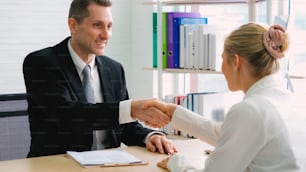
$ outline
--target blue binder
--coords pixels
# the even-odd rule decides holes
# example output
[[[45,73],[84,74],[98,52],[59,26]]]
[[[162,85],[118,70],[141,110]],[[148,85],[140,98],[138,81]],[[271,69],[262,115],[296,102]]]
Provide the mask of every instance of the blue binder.
[[[174,18],[173,23],[173,54],[174,64],[174,68],[179,68],[180,66],[180,61],[179,63],[180,55],[180,49],[179,51],[180,43],[180,35],[179,31],[180,29],[180,25],[185,24],[207,24],[208,20],[207,18],[201,17],[176,17],[178,18]]]

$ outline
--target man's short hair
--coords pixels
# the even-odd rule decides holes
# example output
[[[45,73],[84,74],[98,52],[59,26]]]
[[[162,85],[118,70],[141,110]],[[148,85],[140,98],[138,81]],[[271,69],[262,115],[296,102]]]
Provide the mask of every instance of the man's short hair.
[[[70,18],[74,18],[78,23],[81,23],[85,17],[86,18],[89,15],[88,6],[93,3],[98,5],[108,7],[112,6],[112,4],[111,0],[73,0],[70,6],[69,15],[68,17]]]

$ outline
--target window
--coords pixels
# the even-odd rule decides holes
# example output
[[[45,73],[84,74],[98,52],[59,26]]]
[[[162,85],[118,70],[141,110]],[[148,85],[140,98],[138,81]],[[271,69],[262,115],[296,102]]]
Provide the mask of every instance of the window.
[[[293,57],[290,57],[289,75],[290,79],[290,84],[292,90],[305,98],[306,90],[306,69],[305,71],[306,65],[306,48],[305,50],[306,44],[305,38],[306,32],[306,13],[303,7],[306,5],[306,1],[302,0],[296,0],[291,2],[291,14],[289,19],[289,23],[288,30],[291,38],[290,51],[290,55]]]
[[[284,76],[289,75],[288,84],[287,82],[288,88],[296,92],[301,92],[306,93],[306,81],[306,71],[304,70],[306,66],[306,42],[301,35],[306,35],[306,12],[304,12],[303,8],[306,4],[306,2],[302,0],[298,0],[290,2],[290,0],[267,0],[256,3],[256,8],[255,12],[256,16],[256,22],[267,24],[265,23],[276,24],[280,24],[287,28],[291,39],[290,48],[287,54],[288,58],[281,59],[281,69]],[[248,4],[208,4],[206,5],[199,5],[180,7],[173,7],[173,9],[167,6],[167,10],[194,11],[200,11],[202,15],[208,18],[208,23],[219,26],[218,33],[224,37],[239,26],[244,23],[248,22]],[[205,91],[227,91],[227,86],[225,81],[223,75],[209,74],[167,74],[163,76],[163,97],[168,94],[182,94],[196,90],[200,92]],[[217,53],[217,60],[219,57],[219,66],[221,69],[221,55],[223,47],[222,40],[219,46],[219,53]],[[155,80],[157,80],[157,72],[155,75]],[[198,85],[194,86],[195,82]]]

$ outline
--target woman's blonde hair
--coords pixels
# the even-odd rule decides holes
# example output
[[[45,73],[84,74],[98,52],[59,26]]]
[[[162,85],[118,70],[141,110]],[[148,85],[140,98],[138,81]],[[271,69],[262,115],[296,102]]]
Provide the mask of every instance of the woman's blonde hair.
[[[251,71],[254,77],[262,77],[266,75],[270,74],[274,72],[279,69],[279,64],[278,59],[284,57],[283,53],[287,50],[288,46],[288,36],[285,31],[281,26],[276,25],[272,26],[267,30],[262,26],[258,24],[254,23],[249,23],[239,27],[238,29],[234,31],[225,39],[224,46],[224,51],[228,56],[230,60],[233,59],[234,55],[236,54],[243,58],[248,62],[250,67],[252,68]]]

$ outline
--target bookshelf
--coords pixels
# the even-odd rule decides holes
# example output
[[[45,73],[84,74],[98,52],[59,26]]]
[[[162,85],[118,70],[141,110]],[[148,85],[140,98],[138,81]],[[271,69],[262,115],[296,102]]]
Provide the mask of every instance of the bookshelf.
[[[145,5],[152,5],[156,6],[157,10],[156,9],[157,15],[157,64],[158,68],[143,68],[146,70],[150,70],[157,71],[157,83],[158,97],[162,99],[164,98],[163,91],[163,74],[168,73],[172,73],[173,75],[182,74],[188,74],[192,75],[193,80],[192,78],[193,84],[198,84],[194,82],[196,80],[197,74],[221,74],[221,71],[202,70],[194,69],[185,69],[167,68],[163,69],[162,66],[162,12],[164,11],[164,7],[171,6],[181,6],[185,7],[190,5],[193,9],[197,9],[197,6],[205,5],[218,4],[222,5],[233,4],[245,4],[248,11],[248,21],[256,21],[256,3],[266,1],[264,0],[157,0],[155,1],[149,1],[142,3]],[[174,81],[178,81],[175,78]],[[197,11],[193,10],[191,11]]]
[[[249,0],[162,0],[161,3],[164,5],[191,5],[196,4],[194,5],[209,4],[225,4],[242,3],[248,3]],[[144,4],[149,5],[155,5],[159,3],[159,2],[160,1],[150,1],[148,2],[144,2]],[[253,0],[253,2],[257,2],[264,1],[266,0]]]
[[[168,73],[181,73],[196,74],[222,74],[222,72],[220,71],[207,70],[203,69],[204,70],[192,69],[182,69],[170,68],[166,68],[161,70],[163,71],[161,72]],[[143,69],[145,70],[159,70],[156,68],[147,67],[145,68]]]

